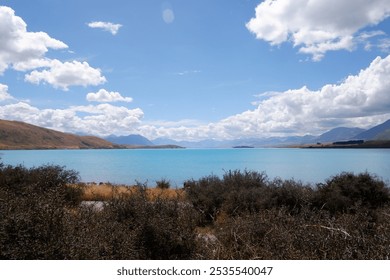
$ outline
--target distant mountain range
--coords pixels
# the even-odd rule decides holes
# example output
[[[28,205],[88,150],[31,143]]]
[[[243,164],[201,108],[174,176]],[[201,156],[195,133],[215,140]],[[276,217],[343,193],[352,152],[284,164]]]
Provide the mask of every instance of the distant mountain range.
[[[136,134],[125,136],[110,136],[103,139],[92,136],[80,136],[56,131],[20,122],[0,120],[0,149],[49,149],[53,148],[60,149],[116,148],[177,148],[178,146],[189,148],[228,148],[240,146],[257,147],[282,147],[294,145],[303,145],[315,143],[330,143],[339,141],[356,140],[390,140],[390,120],[366,130],[359,128],[338,127],[330,130],[318,136],[311,135],[282,137],[254,138],[250,138],[230,140],[218,140],[208,139],[200,141],[177,141],[166,138],[158,138],[151,141],[143,136]]]
[[[355,136],[355,139],[370,140],[390,140],[390,120],[387,120],[387,121],[374,127],[363,132]]]
[[[228,148],[238,146],[265,147],[279,147],[293,145],[301,145],[315,143],[330,143],[339,141],[354,140],[390,140],[390,120],[371,128],[367,130],[355,127],[352,128],[348,127],[338,127],[330,130],[318,136],[311,135],[299,136],[279,137],[257,138],[250,138],[230,140],[221,140],[223,141],[209,139],[195,142],[185,141],[177,141],[166,138],[158,138],[151,141],[155,144],[172,144],[190,148]]]
[[[354,138],[361,133],[365,132],[366,130],[359,128],[338,127],[324,133],[315,139],[316,142],[333,142],[352,139]]]
[[[133,135],[123,136],[119,136],[111,135],[107,137],[103,138],[106,140],[113,143],[120,145],[127,145],[146,146],[151,146],[156,145],[153,143],[148,139],[147,138],[137,134],[131,134]]]
[[[100,138],[92,136],[80,136],[44,128],[21,122],[13,121],[0,120],[0,149],[97,149],[116,148],[119,146]]]
[[[153,143],[157,144],[164,144],[169,143],[189,148],[229,148],[239,146],[262,147],[268,147],[285,146],[294,144],[299,143],[312,143],[316,138],[315,136],[307,135],[305,136],[277,137],[261,138],[249,138],[229,140],[215,140],[211,139],[194,142],[188,141],[176,141],[171,139],[163,138],[159,138],[152,141]]]

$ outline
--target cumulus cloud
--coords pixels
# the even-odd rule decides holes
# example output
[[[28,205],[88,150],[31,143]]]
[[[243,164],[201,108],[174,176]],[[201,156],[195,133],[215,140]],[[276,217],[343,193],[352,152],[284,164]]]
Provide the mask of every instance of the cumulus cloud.
[[[255,137],[259,138],[264,137],[313,134],[317,135],[337,126],[362,127],[369,127],[390,119],[390,66],[390,56],[383,58],[378,57],[365,69],[361,70],[358,74],[349,76],[342,82],[338,84],[328,84],[317,90],[311,90],[305,86],[298,89],[293,89],[282,92],[272,92],[258,95],[257,108],[226,118],[214,123],[199,125],[191,125],[181,124],[166,126],[162,124],[155,124],[141,125],[139,129],[144,135],[150,137],[168,137],[178,140],[196,140],[209,138],[220,139],[231,139]]]
[[[56,59],[50,59],[44,56],[51,49],[64,49],[69,47],[66,44],[58,40],[52,38],[47,34],[43,32],[31,32],[27,31],[27,25],[22,18],[16,16],[14,10],[8,7],[0,6],[0,36],[1,40],[0,47],[0,76],[4,71],[10,67],[18,71],[33,71],[25,75],[25,80],[29,82],[37,84],[41,83],[47,83],[57,88],[68,90],[68,86],[79,86],[98,85],[107,81],[101,73],[100,69],[93,68],[86,62],[73,61],[69,62],[62,62]]]
[[[0,83],[0,102],[6,100],[13,99],[13,98],[8,92],[8,86]]]
[[[384,58],[378,57],[372,61],[370,65],[356,74],[346,77],[341,83],[325,85],[317,90],[312,90],[306,87],[279,92],[272,92],[259,95],[256,104],[256,108],[234,115],[213,123],[204,124],[191,120],[175,122],[143,122],[143,112],[140,108],[131,109],[121,106],[116,106],[105,103],[96,105],[80,106],[75,106],[64,109],[39,109],[24,102],[0,106],[0,118],[20,120],[47,127],[70,132],[80,132],[102,136],[111,134],[126,135],[133,133],[139,133],[151,139],[159,137],[167,137],[177,140],[197,140],[209,138],[220,139],[227,139],[314,134],[319,134],[338,126],[350,126],[367,127],[375,125],[390,118],[390,59],[390,55]],[[7,92],[6,85],[1,85],[1,92]]]
[[[67,132],[82,133],[101,136],[106,136],[112,134],[123,135],[127,135],[135,132],[143,116],[143,112],[140,108],[131,109],[115,106],[108,104],[100,104],[96,106],[76,106],[63,109],[40,109],[23,102],[0,106],[0,119],[6,119],[17,120],[26,122],[45,127]]]
[[[101,136],[106,136],[111,134],[122,135],[127,135],[135,132],[138,125],[139,125],[144,114],[140,108],[131,109],[121,106],[115,106],[108,104],[100,104],[95,106],[90,105],[88,106],[75,106],[70,108],[71,111],[87,114],[82,120],[83,127],[82,131]]]
[[[47,83],[57,88],[67,91],[69,86],[79,86],[98,85],[106,82],[106,78],[102,75],[100,69],[91,67],[87,62],[72,61],[70,62],[62,62],[58,60],[48,60],[42,61],[41,59],[42,65],[40,66],[48,66],[48,69],[40,70],[35,70],[25,76],[25,80],[34,84]],[[45,61],[48,65],[43,65]]]
[[[98,28],[111,33],[112,35],[116,35],[122,26],[121,24],[115,24],[110,22],[94,21],[96,22],[91,22],[87,24],[90,28]]]
[[[124,97],[118,92],[108,92],[108,91],[104,89],[100,89],[98,92],[94,93],[92,92],[87,94],[86,98],[88,101],[101,102],[131,102],[134,100],[130,97]]]
[[[265,0],[256,7],[256,16],[249,21],[245,26],[258,38],[266,41],[273,45],[279,45],[282,43],[291,41],[295,47],[299,47],[300,52],[312,55],[313,60],[317,61],[322,59],[326,52],[340,50],[353,50],[359,41],[359,32],[365,27],[375,25],[390,16],[390,2],[387,0],[374,0],[370,1],[362,0],[288,0]],[[364,39],[369,40],[369,36]],[[384,35],[376,33],[375,35]]]
[[[227,134],[236,137],[240,134],[247,136],[258,134],[276,135],[289,134],[301,134],[321,132],[336,126],[370,126],[390,118],[390,78],[390,55],[385,58],[377,57],[369,66],[356,75],[352,75],[346,78],[342,83],[325,85],[320,90],[311,90],[306,87],[272,94],[258,102],[258,108],[250,110],[223,120],[215,125]]]
[[[28,32],[26,24],[21,17],[16,16],[14,10],[8,7],[0,6],[0,36],[1,40],[0,47],[0,74],[3,74],[8,67],[20,63],[28,63],[34,60],[43,58],[49,49],[60,49],[69,48],[66,44],[58,40],[52,38],[47,34],[43,32]]]

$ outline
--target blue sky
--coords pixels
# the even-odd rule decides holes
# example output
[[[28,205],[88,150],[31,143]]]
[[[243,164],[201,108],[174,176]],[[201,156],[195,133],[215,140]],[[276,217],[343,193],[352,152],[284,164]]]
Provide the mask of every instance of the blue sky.
[[[74,1],[44,0],[24,1],[2,0],[0,6],[0,118],[22,121],[67,132],[105,136],[110,134],[123,135],[138,133],[150,138],[167,137],[178,140],[223,139],[313,134],[318,134],[336,126],[351,126],[368,127],[390,119],[390,1],[386,0],[272,0],[263,1],[257,0],[176,0],[166,1],[148,0]]]

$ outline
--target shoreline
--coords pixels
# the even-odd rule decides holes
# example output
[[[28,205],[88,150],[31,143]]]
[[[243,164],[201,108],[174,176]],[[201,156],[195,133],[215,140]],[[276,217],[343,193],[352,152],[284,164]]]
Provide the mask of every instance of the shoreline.
[[[316,143],[297,145],[292,145],[285,147],[288,148],[292,148],[313,149],[389,149],[390,147],[390,141],[385,140],[381,141],[377,140],[379,141],[366,141],[362,143],[354,144],[341,144],[337,142],[331,143]]]
[[[122,150],[145,149],[185,149],[187,148],[175,145],[156,145],[152,146],[142,145],[116,145],[118,146],[110,147],[102,147],[86,148],[74,146],[75,147],[67,146],[60,146],[54,147],[50,146],[46,147],[30,147],[26,146],[10,147],[0,146],[0,151],[32,151],[37,150],[35,151],[56,150]]]

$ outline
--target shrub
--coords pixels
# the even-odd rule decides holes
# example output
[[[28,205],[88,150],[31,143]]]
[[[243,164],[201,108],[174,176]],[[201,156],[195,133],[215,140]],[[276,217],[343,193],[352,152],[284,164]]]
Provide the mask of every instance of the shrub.
[[[200,225],[204,225],[210,223],[215,220],[217,214],[222,206],[224,199],[224,195],[226,191],[222,182],[217,176],[211,175],[202,178],[197,181],[193,180],[187,181],[184,184],[184,188],[188,198],[194,209],[199,212],[200,216]]]
[[[298,181],[275,179],[270,182],[264,173],[242,171],[229,171],[222,178],[211,176],[185,182],[186,199],[161,195],[151,197],[145,184],[140,184],[135,188],[116,189],[112,186],[112,195],[106,196],[106,200],[97,205],[79,204],[82,185],[78,183],[78,174],[56,166],[46,166],[29,169],[22,166],[11,167],[0,164],[0,259],[198,259],[389,259],[390,244],[390,213],[389,190],[382,181],[366,173],[359,174],[343,173],[329,179],[315,189]]]
[[[212,223],[221,212],[225,212],[229,215],[237,215],[243,212],[255,212],[259,210],[266,196],[268,180],[265,174],[247,170],[243,171],[236,170],[234,171],[229,171],[224,174],[222,179],[213,175],[196,180],[198,181],[193,180],[185,182],[184,187],[188,198],[192,205],[201,215],[200,225],[204,225]]]
[[[64,170],[62,167],[54,166],[46,166],[28,169],[21,166],[12,167],[3,165],[0,169],[0,197],[1,203],[0,212],[0,257],[6,259],[59,259],[63,258],[63,254],[61,242],[64,233],[63,228],[63,222],[66,212],[66,207],[70,207],[76,205],[80,199],[81,191],[76,188],[69,188],[67,184],[73,184],[77,182],[78,176],[76,172]]]
[[[227,171],[221,180],[215,176],[204,177],[197,181],[190,181],[186,182],[185,187],[188,197],[194,206],[203,216],[205,224],[211,223],[219,213],[223,212],[230,216],[252,213],[256,213],[264,209],[268,209],[282,207],[287,207],[291,212],[299,212],[302,207],[308,206],[311,202],[313,191],[309,185],[305,185],[300,182],[296,182],[292,180],[286,180],[276,179],[270,182],[265,173],[252,171],[236,171]]]
[[[171,185],[169,181],[165,179],[160,179],[162,180],[156,181],[156,184],[157,188],[162,189],[169,189]]]
[[[109,219],[117,222],[123,226],[127,232],[131,233],[136,245],[132,248],[139,253],[139,258],[144,259],[188,259],[192,257],[195,250],[195,228],[197,220],[196,212],[192,208],[176,199],[167,199],[157,198],[152,201],[148,200],[146,193],[144,188],[138,188],[135,192],[110,201],[108,205],[105,209],[104,214],[110,215]]]
[[[271,193],[267,201],[266,206],[267,209],[285,207],[292,214],[296,214],[300,212],[304,208],[308,208],[311,206],[314,193],[313,189],[310,185],[306,185],[301,182],[292,180],[282,180],[278,178],[271,182],[272,187],[270,190]]]
[[[366,207],[374,209],[381,207],[390,201],[389,190],[386,186],[385,183],[367,172],[356,175],[352,173],[342,173],[329,179],[323,184],[319,184],[315,202],[316,206],[329,210],[333,213],[342,212],[347,212],[354,209],[357,207]]]
[[[228,189],[247,188],[245,189],[263,188],[268,185],[268,177],[264,172],[260,172],[244,170],[245,171],[235,170],[234,171],[228,170],[223,176],[223,185]]]
[[[379,212],[377,221],[372,221],[372,213],[361,210],[353,214],[343,214],[333,218],[328,211],[321,211],[302,208],[300,213],[292,216],[287,208],[282,207],[265,210],[258,213],[226,218],[223,222],[215,224],[214,230],[215,242],[204,239],[199,239],[199,258],[210,259],[273,259],[291,260],[295,259],[320,260],[330,259],[335,260],[342,259],[346,260],[357,259],[375,259],[380,260],[389,258],[390,238],[389,234],[390,224],[387,214]],[[386,212],[390,211],[387,207]]]
[[[0,187],[11,194],[17,196],[24,196],[34,194],[58,198],[62,204],[75,205],[80,201],[82,192],[81,188],[76,186],[79,180],[79,176],[78,173],[72,170],[66,170],[64,167],[47,165],[41,167],[28,169],[22,166],[3,166],[0,170]],[[75,185],[71,189],[69,185]]]

